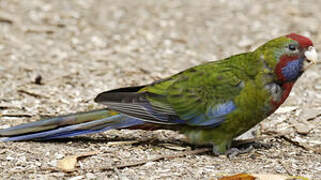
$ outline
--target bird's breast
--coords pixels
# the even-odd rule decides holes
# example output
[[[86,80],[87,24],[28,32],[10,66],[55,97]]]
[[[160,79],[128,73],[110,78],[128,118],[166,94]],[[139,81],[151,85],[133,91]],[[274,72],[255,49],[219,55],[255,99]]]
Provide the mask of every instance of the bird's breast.
[[[266,85],[265,84],[265,89],[270,93],[271,97],[271,101],[276,102],[274,103],[278,103],[280,102],[282,97],[283,91],[282,87],[279,84],[275,83],[270,83]]]
[[[290,82],[288,82],[281,85],[280,85],[276,83],[270,83],[266,85],[265,86],[266,90],[267,89],[271,96],[270,104],[272,107],[271,112],[269,113],[273,113],[279,106],[283,104],[289,95],[292,89],[294,83]]]

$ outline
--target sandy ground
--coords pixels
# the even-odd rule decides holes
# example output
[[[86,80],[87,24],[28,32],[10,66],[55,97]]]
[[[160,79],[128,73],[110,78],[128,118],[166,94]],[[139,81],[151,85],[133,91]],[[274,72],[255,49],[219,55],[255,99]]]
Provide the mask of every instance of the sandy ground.
[[[96,94],[102,91],[120,87],[144,84],[163,78],[195,65],[211,60],[217,60],[234,54],[251,50],[270,39],[293,31],[311,37],[317,48],[321,50],[321,10],[321,4],[318,0],[292,1],[277,0],[267,1],[246,0],[242,1],[221,0],[217,1],[203,0],[199,1],[113,0],[0,0],[0,105],[0,129],[26,122],[34,121],[44,116],[51,116],[103,107],[92,102]],[[312,179],[321,179],[321,157],[320,153],[321,115],[321,68],[320,64],[307,71],[296,85],[288,100],[275,114],[261,123],[257,130],[259,137],[270,135],[286,134],[282,137],[270,137],[260,141],[273,144],[271,149],[258,149],[230,160],[223,156],[215,157],[210,154],[190,155],[182,157],[151,162],[140,166],[107,170],[103,170],[104,167],[151,158],[160,155],[169,155],[192,149],[188,146],[179,144],[180,136],[171,131],[114,131],[62,141],[44,142],[26,142],[0,143],[0,177],[4,179],[61,179],[73,178],[80,179],[207,179],[242,172],[284,174],[308,177]],[[55,170],[57,161],[66,156],[90,151],[99,151],[96,155],[79,160],[77,170],[69,174]],[[111,145],[107,142],[135,140],[144,142],[128,145]],[[42,76],[41,85],[34,83],[37,76]],[[157,141],[144,141],[155,137]],[[20,117],[7,117],[11,115],[20,115]],[[179,147],[172,148],[173,144]]]

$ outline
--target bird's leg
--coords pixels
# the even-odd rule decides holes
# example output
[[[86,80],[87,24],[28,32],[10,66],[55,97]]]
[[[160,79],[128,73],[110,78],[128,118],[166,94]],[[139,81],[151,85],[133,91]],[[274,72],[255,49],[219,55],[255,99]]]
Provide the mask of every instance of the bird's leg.
[[[218,156],[222,154],[219,150],[216,145],[213,144],[213,147],[212,151],[214,155],[214,156]]]
[[[212,144],[213,146],[213,154],[216,156],[218,156],[222,154],[225,154],[230,147],[232,142],[230,141],[223,141],[219,144],[214,143]]]

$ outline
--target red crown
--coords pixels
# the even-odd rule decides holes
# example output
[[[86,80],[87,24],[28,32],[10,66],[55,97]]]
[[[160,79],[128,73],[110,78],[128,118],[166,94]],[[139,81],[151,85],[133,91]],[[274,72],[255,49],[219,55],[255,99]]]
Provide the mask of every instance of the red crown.
[[[291,38],[291,39],[296,41],[302,46],[300,47],[306,48],[310,46],[314,46],[313,45],[312,41],[308,38],[304,36],[296,34],[297,33],[292,33],[287,35],[286,36],[286,37]]]

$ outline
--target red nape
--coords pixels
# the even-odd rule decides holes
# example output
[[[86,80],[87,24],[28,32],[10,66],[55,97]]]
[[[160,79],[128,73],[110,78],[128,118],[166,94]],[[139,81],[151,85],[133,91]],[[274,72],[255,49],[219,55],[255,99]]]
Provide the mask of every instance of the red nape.
[[[284,103],[285,99],[286,100],[290,93],[294,84],[294,82],[289,82],[285,83],[282,85],[283,93],[281,97],[280,101],[273,101],[273,99],[271,100],[272,108],[273,106],[272,113],[280,106],[280,105]]]
[[[297,33],[292,33],[287,35],[286,36],[286,37],[291,38],[291,39],[296,41],[302,46],[300,47],[306,48],[310,46],[314,46],[313,45],[312,41],[308,38],[304,36],[296,34]]]

